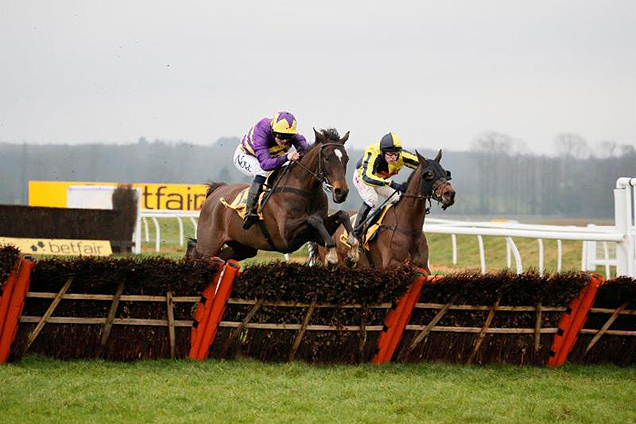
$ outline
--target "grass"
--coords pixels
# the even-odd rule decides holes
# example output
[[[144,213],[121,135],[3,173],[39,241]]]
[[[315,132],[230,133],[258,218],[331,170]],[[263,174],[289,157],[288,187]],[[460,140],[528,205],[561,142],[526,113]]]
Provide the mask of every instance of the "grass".
[[[457,236],[458,264],[452,264],[451,235],[427,234],[429,246],[430,262],[433,272],[442,273],[467,270],[478,272],[480,268],[479,249],[477,237],[461,235]],[[179,235],[177,222],[173,219],[161,219],[160,223],[161,245],[161,254],[176,258],[182,258],[186,248],[179,245]],[[507,268],[506,251],[506,243],[503,237],[483,237],[487,270],[499,270]],[[515,238],[514,241],[520,252],[524,271],[532,268],[539,269],[539,248],[537,239]],[[563,270],[581,270],[581,259],[582,243],[577,241],[562,241],[563,252],[562,263]],[[557,272],[557,240],[544,240],[544,267],[547,272]],[[243,262],[245,264],[274,260],[284,260],[283,253],[260,251],[257,257]],[[150,243],[142,243],[142,254],[155,255],[154,228],[153,223],[148,223],[151,232]],[[307,249],[304,247],[290,256],[293,260],[302,261],[307,259]],[[193,235],[193,229],[191,225],[184,222],[185,231],[186,235]],[[512,268],[516,271],[514,257],[511,264]],[[604,268],[600,268],[596,271],[605,274]]]
[[[458,265],[453,265],[452,260],[451,238],[449,235],[429,234],[427,238],[429,244],[430,262],[433,267],[450,268],[458,267],[475,271],[480,271],[479,245],[476,236],[457,235]],[[486,265],[488,270],[497,270],[507,268],[506,249],[506,242],[503,237],[483,236]],[[516,238],[514,242],[519,250],[524,270],[539,268],[539,246],[536,239]],[[576,241],[562,241],[562,264],[563,270],[581,270],[581,260],[582,242]],[[544,240],[544,268],[546,272],[557,272],[557,240]],[[514,256],[511,263],[512,269],[516,269]]]
[[[168,360],[119,363],[100,361],[65,362],[30,356],[21,361],[0,366],[0,423],[119,423],[123,422],[156,423],[224,422],[241,423],[264,422],[358,423],[415,422],[438,423],[636,423],[636,367],[619,368],[612,366],[567,366],[553,370],[536,367],[489,366],[460,366],[430,363],[344,366],[309,365],[300,363],[267,364],[251,360],[193,362]],[[429,235],[431,265],[445,271],[456,269],[451,260],[450,236]],[[476,237],[458,236],[459,268],[475,270],[480,266]],[[505,242],[502,238],[484,237],[488,269],[506,268]],[[162,255],[182,258],[184,249],[178,246],[178,226],[162,219]],[[524,269],[538,264],[536,240],[515,239],[522,255]],[[580,269],[581,244],[575,242],[564,242],[564,269]],[[556,266],[556,242],[545,241],[546,267],[553,270]],[[246,262],[284,259],[282,254],[262,252],[256,258]],[[154,243],[144,244],[144,255],[153,255]],[[300,251],[292,257],[300,261],[306,257],[306,251]]]
[[[234,423],[271,422],[348,422],[381,423],[391,422],[474,423],[535,423],[558,422],[587,423],[636,423],[636,369],[601,366],[567,367],[555,370],[542,368],[501,366],[483,367],[434,364],[406,364],[343,366],[313,366],[299,363],[265,364],[249,360],[192,362],[188,361],[146,361],[131,363],[113,363],[98,361],[63,362],[41,358],[29,357],[21,362],[0,366],[0,417],[6,423],[105,422],[230,422]]]

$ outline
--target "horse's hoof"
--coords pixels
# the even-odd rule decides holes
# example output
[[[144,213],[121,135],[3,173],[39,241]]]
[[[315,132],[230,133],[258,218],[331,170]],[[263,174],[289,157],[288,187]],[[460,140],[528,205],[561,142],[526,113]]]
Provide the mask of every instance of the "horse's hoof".
[[[334,246],[334,248],[329,248],[328,252],[325,258],[326,260],[327,265],[336,265],[338,262],[337,250]]]
[[[347,257],[344,260],[345,266],[349,268],[355,268],[357,265],[357,261],[353,261],[351,258]]]

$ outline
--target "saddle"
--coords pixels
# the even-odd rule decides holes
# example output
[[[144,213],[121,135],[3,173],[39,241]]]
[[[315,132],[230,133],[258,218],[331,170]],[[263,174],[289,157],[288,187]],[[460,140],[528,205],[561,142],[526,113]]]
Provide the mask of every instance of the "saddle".
[[[220,201],[224,206],[235,211],[239,215],[241,219],[244,219],[247,214],[247,207],[246,203],[249,189],[249,186],[239,192],[236,196],[233,201],[229,202],[224,198],[221,198]],[[261,192],[259,196],[258,203],[257,214],[258,212],[259,219],[263,219],[262,213],[262,209],[261,205],[265,194],[265,192]]]
[[[233,210],[239,215],[241,219],[244,219],[248,212],[246,203],[249,190],[247,186],[244,190],[240,191],[232,201],[228,202],[225,198],[221,198],[220,201],[224,206]],[[276,170],[268,175],[266,180],[263,185],[263,189],[259,196],[258,201],[257,213],[260,220],[263,220],[262,209],[264,205],[263,202],[266,196],[271,190],[271,186],[276,177]]]
[[[379,212],[375,212],[371,218],[366,230],[363,234],[361,242],[362,247],[366,250],[370,250],[369,243],[374,241],[377,237],[379,233],[379,229],[385,216],[389,210],[395,204],[389,203]],[[351,246],[347,243],[348,233],[346,228],[341,235],[339,241],[351,249]],[[355,214],[350,218],[353,226],[357,214]]]

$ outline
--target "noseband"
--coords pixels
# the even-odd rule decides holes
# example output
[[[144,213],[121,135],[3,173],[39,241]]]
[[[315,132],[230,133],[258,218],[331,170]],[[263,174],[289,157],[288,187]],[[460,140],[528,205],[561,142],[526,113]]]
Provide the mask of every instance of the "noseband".
[[[339,143],[326,143],[322,144],[318,153],[318,171],[317,173],[311,170],[300,162],[301,161],[296,161],[295,163],[309,173],[313,177],[317,179],[330,191],[333,187],[324,175],[323,167],[322,166],[323,162],[322,153],[324,148],[329,146],[340,147],[344,150],[344,146]]]
[[[428,206],[424,209],[426,209],[426,214],[430,214],[431,199],[435,200],[438,202],[442,202],[441,194],[437,194],[445,187],[451,184],[450,182],[451,178],[450,176],[450,172],[446,171],[447,176],[442,182],[438,182],[444,177],[439,176],[436,178],[429,180],[424,180],[423,188],[420,192],[424,194],[412,195],[404,193],[400,195],[404,197],[408,197],[417,198],[423,200],[424,202],[428,201]],[[440,169],[444,170],[438,165]],[[435,166],[433,166],[434,170],[435,172]],[[444,206],[443,209],[447,209]]]

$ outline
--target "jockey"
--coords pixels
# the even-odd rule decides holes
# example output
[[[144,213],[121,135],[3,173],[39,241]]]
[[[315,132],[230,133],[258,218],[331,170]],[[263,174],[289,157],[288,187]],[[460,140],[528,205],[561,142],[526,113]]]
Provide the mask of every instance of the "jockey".
[[[414,170],[419,164],[417,156],[403,149],[401,141],[397,134],[390,132],[383,136],[380,141],[369,146],[365,150],[363,156],[358,162],[354,173],[353,182],[363,200],[363,204],[357,214],[353,232],[359,236],[362,229],[362,225],[370,210],[381,202],[379,198],[383,201],[393,195],[396,191],[400,193],[406,191],[406,183],[400,184],[390,179],[405,165]],[[392,202],[393,204],[399,200],[399,195]]]
[[[288,161],[296,161],[309,148],[305,137],[296,131],[297,121],[290,112],[278,112],[273,118],[263,118],[245,135],[234,153],[233,162],[237,169],[246,175],[254,178],[248,193],[247,202],[248,212],[244,220],[243,228],[248,229],[258,220],[257,209],[257,200],[262,189],[263,184],[270,172],[278,168]],[[292,145],[296,148],[296,152],[289,152]]]

